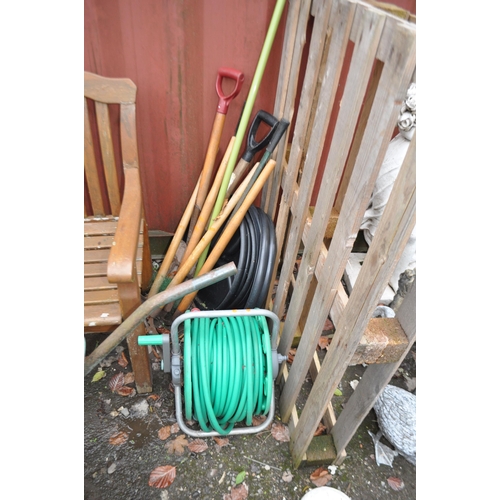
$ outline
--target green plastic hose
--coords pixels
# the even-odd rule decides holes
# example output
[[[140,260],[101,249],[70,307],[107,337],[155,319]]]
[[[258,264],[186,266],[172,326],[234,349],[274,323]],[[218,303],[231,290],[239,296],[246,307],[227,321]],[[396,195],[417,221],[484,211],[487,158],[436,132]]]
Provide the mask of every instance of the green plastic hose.
[[[196,419],[204,432],[214,430],[223,435],[229,434],[236,423],[245,421],[246,426],[251,426],[253,415],[267,414],[270,408],[273,382],[271,348],[271,342],[266,320],[263,316],[228,316],[209,319],[205,317],[187,319],[184,323],[184,402],[186,419]]]

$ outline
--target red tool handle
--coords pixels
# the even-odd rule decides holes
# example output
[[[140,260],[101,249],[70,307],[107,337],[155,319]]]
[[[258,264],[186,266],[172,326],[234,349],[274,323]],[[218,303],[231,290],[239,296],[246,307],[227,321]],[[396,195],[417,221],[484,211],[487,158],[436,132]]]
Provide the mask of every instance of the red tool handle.
[[[225,115],[227,113],[230,102],[238,95],[241,89],[244,79],[243,73],[237,70],[230,68],[219,68],[216,83],[216,90],[219,97],[219,102],[217,108],[217,112]],[[228,95],[223,94],[222,86],[222,82],[224,77],[231,79],[235,81],[235,86],[232,92]]]

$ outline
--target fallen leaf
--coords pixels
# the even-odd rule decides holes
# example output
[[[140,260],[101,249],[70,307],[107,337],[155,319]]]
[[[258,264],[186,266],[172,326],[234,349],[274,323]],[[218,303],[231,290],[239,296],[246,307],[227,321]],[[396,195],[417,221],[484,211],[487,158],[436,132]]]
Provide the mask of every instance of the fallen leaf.
[[[229,444],[229,439],[227,438],[214,437],[214,439],[216,443],[216,447],[217,451],[220,451],[221,448]]]
[[[133,372],[129,372],[124,375],[124,385],[130,384],[135,382],[135,377]]]
[[[310,476],[310,480],[317,486],[323,486],[327,484],[332,478],[327,469],[323,467],[320,467],[314,471],[313,472]]]
[[[235,481],[235,485],[237,485],[243,482],[246,476],[246,471],[241,471],[236,477]]]
[[[171,434],[171,426],[165,426],[161,428],[160,428],[158,432],[158,436],[160,440],[165,440],[169,438]]]
[[[114,435],[109,438],[109,444],[114,445],[120,445],[126,442],[127,441],[129,436],[127,432],[122,431]]]
[[[288,357],[288,361],[291,365],[293,363],[295,355],[296,355],[296,348],[293,348],[289,350]]]
[[[320,348],[321,349],[326,349],[328,346],[330,342],[330,339],[326,336],[322,336],[319,338],[318,345]]]
[[[386,479],[389,485],[393,490],[398,491],[402,490],[405,486],[403,481],[401,479],[394,477],[390,477]]]
[[[122,396],[132,396],[136,394],[136,390],[134,388],[127,386],[122,386],[115,391],[116,393]]]
[[[278,423],[273,423],[271,429],[271,433],[274,438],[278,441],[285,442],[289,442],[290,440],[289,430],[288,427],[282,424]]]
[[[318,436],[326,433],[326,429],[327,429],[325,425],[321,422],[320,422],[314,434],[314,436]]]
[[[188,447],[191,452],[197,453],[201,453],[206,450],[208,446],[207,442],[201,439],[195,439],[188,444]]]
[[[336,390],[335,388],[334,395],[337,396],[342,396],[343,394],[341,390],[337,388]]]
[[[171,433],[174,434],[178,433],[180,431],[180,427],[179,427],[178,423],[173,423],[171,427]]]
[[[92,379],[92,382],[96,382],[100,380],[101,379],[106,376],[106,372],[104,370],[100,370],[96,372]]]
[[[147,399],[152,399],[154,401],[158,400],[160,396],[159,396],[155,394],[152,394],[148,396]]]
[[[231,487],[231,491],[229,494],[225,494],[223,498],[223,500],[246,500],[248,496],[248,486],[244,483],[242,483],[234,487]]]
[[[181,434],[181,435],[177,436],[175,440],[168,442],[166,445],[167,450],[169,454],[175,453],[177,455],[182,455],[184,452],[184,447],[188,445],[188,442],[185,435]]]
[[[160,466],[154,469],[151,473],[149,479],[149,486],[157,488],[165,488],[171,485],[174,480],[176,476],[176,466],[167,465],[165,466]]]
[[[282,480],[287,483],[292,481],[293,477],[293,476],[289,470],[287,470],[283,473],[282,478]]]
[[[118,360],[118,364],[123,367],[125,367],[128,365],[128,361],[125,356],[125,353],[122,351],[120,355]]]
[[[116,374],[110,379],[109,386],[110,390],[114,392],[116,392],[117,389],[121,388],[124,384],[124,373],[120,372]]]

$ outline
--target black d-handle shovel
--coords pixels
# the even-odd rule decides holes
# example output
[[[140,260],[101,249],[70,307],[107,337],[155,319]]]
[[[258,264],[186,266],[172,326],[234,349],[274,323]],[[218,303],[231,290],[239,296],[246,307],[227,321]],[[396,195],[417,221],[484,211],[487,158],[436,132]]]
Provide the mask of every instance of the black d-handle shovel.
[[[284,134],[290,123],[287,119],[283,119],[278,122],[278,124],[273,131],[273,135],[261,159],[258,167],[254,173],[243,193],[240,199],[231,213],[231,214],[227,220],[226,225],[231,220],[243,203],[248,193],[255,182],[268,162],[274,150]]]
[[[225,199],[229,198],[238,186],[239,181],[244,174],[255,155],[269,144],[274,134],[279,122],[273,115],[263,110],[259,110],[255,116],[250,128],[247,139],[247,147],[241,158],[233,171],[230,183],[226,192]],[[262,123],[267,124],[270,128],[270,129],[263,139],[258,143],[256,139],[258,130]]]

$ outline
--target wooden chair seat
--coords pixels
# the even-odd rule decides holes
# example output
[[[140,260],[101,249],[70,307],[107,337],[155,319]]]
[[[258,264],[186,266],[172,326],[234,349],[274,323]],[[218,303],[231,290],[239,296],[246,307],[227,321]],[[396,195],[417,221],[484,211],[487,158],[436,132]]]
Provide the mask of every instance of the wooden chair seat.
[[[119,301],[118,284],[108,282],[107,274],[108,260],[119,218],[111,216],[84,218],[84,328],[86,333],[95,332],[111,331],[121,323],[123,319]],[[141,226],[136,260],[138,284],[141,288],[142,280],[143,229],[144,225],[141,221]]]
[[[85,170],[84,187],[84,333],[110,333],[142,304],[141,292],[149,286],[152,272],[147,223],[145,219],[137,143],[135,106],[137,87],[131,80],[126,78],[107,78],[84,71],[84,166]],[[143,323],[127,336],[128,351],[138,393],[152,392],[152,374],[147,347],[138,345],[137,336],[146,334]]]

